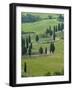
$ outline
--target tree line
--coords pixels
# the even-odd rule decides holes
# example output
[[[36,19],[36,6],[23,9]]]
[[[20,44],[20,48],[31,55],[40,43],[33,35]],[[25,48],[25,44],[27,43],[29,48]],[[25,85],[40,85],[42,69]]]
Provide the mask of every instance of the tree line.
[[[59,23],[59,24],[54,26],[53,29],[53,31],[50,25],[48,29],[47,27],[45,34],[46,34],[47,37],[49,33],[50,36],[53,36],[53,40],[55,40],[55,36],[56,36],[55,32],[61,31],[62,32],[64,28],[64,23]]]
[[[32,48],[33,46],[31,40],[31,36],[30,35],[26,38],[22,38],[22,55],[27,55],[31,56],[32,52]],[[45,49],[41,47],[39,49],[39,53],[41,54],[45,53],[46,55],[48,50],[46,46]],[[55,48],[54,43],[55,42],[51,42],[50,45],[50,54],[51,52],[54,53]],[[37,43],[39,39],[39,36],[37,34],[35,39]]]

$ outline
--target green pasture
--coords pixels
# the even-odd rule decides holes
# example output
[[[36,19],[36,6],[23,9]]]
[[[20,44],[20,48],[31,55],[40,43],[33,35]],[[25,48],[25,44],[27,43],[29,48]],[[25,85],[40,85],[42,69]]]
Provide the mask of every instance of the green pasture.
[[[53,54],[48,53],[46,56],[45,54],[39,55],[40,54],[36,55],[30,55],[32,56],[26,55],[27,56],[23,55],[21,61],[21,76],[23,77],[27,76],[25,77],[44,76],[51,76],[49,75],[54,76],[55,74],[55,72],[59,72],[63,73],[61,75],[65,74],[64,73],[64,41],[62,37],[63,37],[63,32],[56,32],[56,39],[54,43],[55,45],[55,53]],[[42,19],[42,20],[34,22],[28,23],[22,23],[21,26],[21,31],[26,32],[28,32],[28,36],[29,34],[29,32],[35,32],[34,33],[32,36],[30,33],[32,45],[32,52],[39,52],[39,48],[42,47],[43,49],[44,51],[47,46],[48,51],[49,53],[50,43],[49,44],[50,40],[50,37],[41,37],[41,35],[45,33],[46,29],[49,28],[50,25],[53,31],[54,26],[62,22],[60,22],[57,20],[58,14],[44,14],[40,13],[36,14],[37,13],[30,13],[36,16],[40,16]],[[38,35],[39,35],[39,40],[37,43],[35,40],[35,36]],[[48,16],[52,16],[52,19],[46,19],[44,18],[48,18]],[[26,69],[27,69],[25,73],[24,69],[25,69],[24,63],[26,63]],[[26,15],[28,13],[23,13],[22,11],[22,15]],[[24,36],[25,37],[26,37],[25,33]]]
[[[48,26],[51,26],[53,30],[54,26],[54,25],[58,25],[58,23],[61,23],[55,19],[51,20],[47,19],[49,20],[41,20],[36,22],[30,23],[23,23],[21,29],[22,27],[22,31],[27,32],[35,32],[37,34],[41,34],[46,32],[44,31],[48,28],[50,27]]]
[[[59,40],[61,41],[57,41],[55,44],[56,48],[56,50],[54,54],[42,55],[38,56],[34,56],[28,57],[30,56],[24,57],[23,55],[21,63],[22,65],[21,64],[22,68],[22,76],[30,76],[28,77],[35,76],[46,76],[46,75],[48,72],[51,73],[52,76],[55,72],[62,72],[64,67],[64,54],[63,50],[64,50],[63,44],[63,40]],[[26,62],[27,66],[27,71],[25,74],[24,69],[24,62]],[[35,47],[37,48],[40,46]]]

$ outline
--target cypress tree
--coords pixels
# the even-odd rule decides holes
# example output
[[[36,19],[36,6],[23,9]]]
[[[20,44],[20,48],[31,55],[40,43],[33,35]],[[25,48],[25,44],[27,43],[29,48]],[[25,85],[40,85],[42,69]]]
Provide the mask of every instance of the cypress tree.
[[[42,54],[43,54],[43,48],[41,46],[39,49],[39,53]]]
[[[30,34],[28,38],[29,38],[28,41],[29,39],[29,43],[31,43],[31,39]]]
[[[26,38],[26,46],[28,49],[29,41],[28,43],[28,38]]]
[[[50,47],[50,54],[52,52],[53,54],[55,50],[55,46],[53,42],[51,42]]]
[[[39,36],[37,34],[36,37],[36,43],[39,39]]]
[[[53,40],[55,40],[55,29],[53,32]]]
[[[27,66],[25,61],[24,64],[24,72],[27,72]]]
[[[31,56],[31,49],[30,45],[28,50],[29,56]]]

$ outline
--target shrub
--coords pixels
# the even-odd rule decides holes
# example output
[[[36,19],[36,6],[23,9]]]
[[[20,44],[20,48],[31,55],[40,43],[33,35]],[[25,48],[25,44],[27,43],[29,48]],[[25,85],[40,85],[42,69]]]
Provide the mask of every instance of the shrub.
[[[51,72],[48,72],[44,75],[47,76],[51,76]]]
[[[53,75],[64,75],[64,71],[60,71],[62,72],[54,72]]]

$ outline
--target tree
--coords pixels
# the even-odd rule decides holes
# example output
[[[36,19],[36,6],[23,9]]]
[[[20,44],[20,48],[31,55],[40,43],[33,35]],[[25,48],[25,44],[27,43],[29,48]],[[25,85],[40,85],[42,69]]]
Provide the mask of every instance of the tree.
[[[43,54],[43,48],[41,46],[39,49],[39,53],[42,54]]]
[[[55,50],[55,46],[53,42],[51,42],[50,47],[50,54],[52,52],[53,54]]]
[[[64,23],[61,23],[61,31],[63,31],[64,27]]]
[[[57,26],[58,25],[54,26],[54,29],[56,33],[57,31]]]
[[[22,47],[25,46],[25,38],[22,37]]]
[[[24,64],[24,72],[27,72],[27,66],[25,61]]]
[[[61,24],[59,22],[58,27],[58,31],[61,31]]]
[[[36,37],[36,43],[39,39],[39,36],[37,34]]]
[[[29,56],[31,56],[31,49],[30,45],[28,50]]]
[[[28,38],[26,38],[26,47],[28,48],[29,45]]]
[[[47,54],[47,46],[45,49],[45,54]]]
[[[58,18],[59,21],[63,22],[64,21],[64,17],[61,13]]]
[[[27,52],[27,48],[26,47],[22,47],[22,55],[25,55]]]
[[[30,34],[28,38],[29,42],[30,43],[31,43],[31,39]]]
[[[52,19],[52,16],[50,15],[47,17],[50,19]]]
[[[55,40],[55,30],[54,28],[53,35],[53,40]]]
[[[22,38],[22,55],[25,55],[27,52],[27,48],[25,46],[25,38]]]
[[[59,31],[58,30],[57,24],[55,27],[55,32]]]
[[[49,33],[51,37],[52,35],[52,33],[51,26],[49,26]]]

